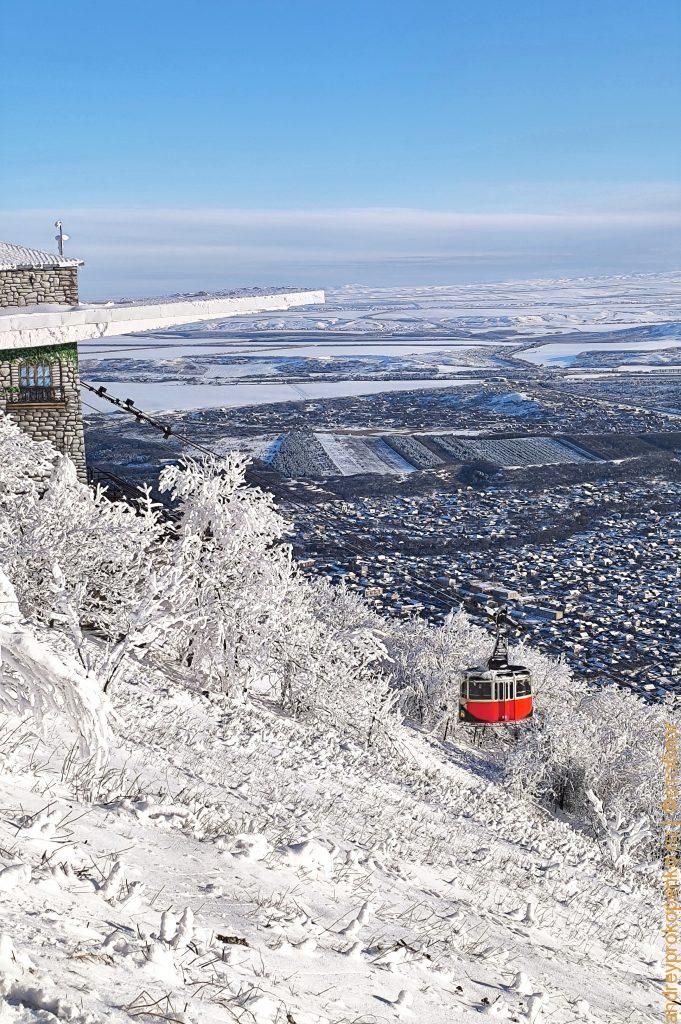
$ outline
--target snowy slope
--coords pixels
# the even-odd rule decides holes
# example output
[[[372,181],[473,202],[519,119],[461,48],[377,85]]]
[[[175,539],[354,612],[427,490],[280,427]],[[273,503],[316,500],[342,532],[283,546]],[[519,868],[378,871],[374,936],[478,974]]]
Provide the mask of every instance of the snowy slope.
[[[384,620],[351,594],[300,576],[282,539],[288,530],[268,495],[245,484],[242,456],[166,466],[159,486],[180,502],[172,526],[161,517],[148,490],[133,507],[79,484],[73,463],[0,418],[0,1023],[161,1020],[200,1024],[368,1024],[405,1019],[444,1024],[489,1016],[518,1023],[657,1020],[661,984],[659,874],[662,734],[674,704],[655,707],[615,688],[590,689],[564,666],[521,644],[510,653],[533,671],[536,717],[511,731],[486,736],[479,747],[455,715],[460,670],[490,656],[490,637],[458,612],[437,628],[419,620]],[[300,432],[297,451],[319,441]]]
[[[113,765],[98,774],[75,762],[66,734],[36,747],[6,730],[4,770],[1,783],[0,964],[3,1021],[104,1021],[143,1020],[275,1022],[477,1021],[481,1014],[501,1021],[657,1020],[661,967],[647,939],[656,932],[656,899],[644,884],[638,893],[605,865],[595,844],[546,814],[513,800],[497,785],[483,756],[464,747],[438,746],[406,727],[391,758],[376,755],[330,730],[325,734],[287,719],[266,704],[243,704],[190,692],[181,681],[139,674],[115,693],[120,740]]]

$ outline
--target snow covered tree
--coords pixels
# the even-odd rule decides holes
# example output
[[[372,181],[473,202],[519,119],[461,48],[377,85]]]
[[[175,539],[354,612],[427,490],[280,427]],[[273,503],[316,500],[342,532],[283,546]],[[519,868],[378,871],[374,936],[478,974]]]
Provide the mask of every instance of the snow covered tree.
[[[386,709],[394,704],[378,668],[385,651],[366,618],[367,607],[334,591],[327,584],[311,584],[296,571],[289,546],[283,542],[289,527],[274,508],[272,496],[245,484],[246,458],[232,454],[225,459],[190,460],[164,469],[159,486],[178,502],[179,520],[173,560],[181,569],[185,602],[194,612],[177,632],[182,648],[180,655],[200,685],[215,686],[231,694],[259,693],[273,698],[292,714],[317,717],[330,726],[375,739],[383,727]],[[361,607],[360,621],[353,614]]]
[[[247,689],[252,676],[267,674],[270,641],[277,622],[278,608],[288,599],[293,569],[289,549],[279,543],[286,531],[285,521],[275,512],[272,495],[244,486],[246,457],[232,454],[223,459],[206,459],[202,464],[190,459],[162,470],[159,487],[179,503],[179,521],[171,555],[182,576],[185,603],[193,612],[177,635],[184,661],[204,683],[231,692]]]
[[[109,738],[106,701],[97,682],[72,658],[55,650],[46,637],[40,637],[22,615],[13,587],[4,572],[0,571],[0,708],[7,714],[30,717],[35,725],[43,729],[54,716],[64,716],[79,738],[81,755],[101,764],[107,753]]]
[[[58,454],[49,442],[36,442],[26,436],[9,416],[0,415],[0,522],[0,551],[6,556],[10,544],[21,543],[23,533],[32,520],[35,505],[44,489],[45,480],[49,477]]]
[[[401,706],[405,714],[420,725],[445,737],[449,737],[458,720],[458,698],[463,669],[471,665],[481,663],[488,655],[489,639],[485,631],[471,623],[465,612],[452,610],[441,627],[435,627],[418,618],[392,625],[386,639],[387,649],[392,662],[393,684],[399,693]]]
[[[308,678],[301,678],[298,684],[300,691],[305,693],[309,712],[369,745],[374,745],[391,736],[394,725],[400,720],[397,714],[398,695],[392,687],[391,660],[387,650],[385,622],[368,608],[366,604],[343,588],[333,588],[324,581],[306,585],[308,592]]]
[[[536,682],[535,714],[531,722],[519,730],[517,741],[504,752],[503,761],[508,783],[514,790],[587,824],[595,835],[602,834],[604,820],[597,814],[595,800],[600,802],[602,812],[609,821],[656,820],[662,797],[663,778],[660,770],[665,716],[674,713],[673,708],[648,704],[630,692],[613,686],[595,689],[573,676],[565,665],[524,647],[521,657],[531,669]],[[660,853],[660,834],[642,828],[636,833],[640,854],[655,857]]]
[[[141,581],[145,581],[160,557],[159,550],[169,533],[146,489],[142,491],[136,507],[124,502],[110,502],[100,488],[95,491],[78,481],[73,463],[46,444],[35,442],[20,433],[6,417],[0,417],[0,441],[4,456],[0,473],[0,561],[10,576],[23,611],[49,623],[54,621],[56,612],[51,584],[54,564],[58,563],[63,577],[62,600],[65,590],[78,597],[78,620],[110,637],[125,630],[128,616],[139,602]],[[40,471],[25,475],[32,458]]]

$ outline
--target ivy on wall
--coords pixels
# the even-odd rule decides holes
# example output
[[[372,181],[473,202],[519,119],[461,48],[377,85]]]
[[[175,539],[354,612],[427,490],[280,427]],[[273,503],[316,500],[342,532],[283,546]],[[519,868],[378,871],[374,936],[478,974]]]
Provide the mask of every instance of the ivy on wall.
[[[71,363],[76,368],[78,364],[78,356],[76,342],[63,345],[55,346],[42,346],[30,348],[16,349],[4,352],[2,356],[3,361],[12,362],[21,362],[27,364],[50,363],[59,361]]]

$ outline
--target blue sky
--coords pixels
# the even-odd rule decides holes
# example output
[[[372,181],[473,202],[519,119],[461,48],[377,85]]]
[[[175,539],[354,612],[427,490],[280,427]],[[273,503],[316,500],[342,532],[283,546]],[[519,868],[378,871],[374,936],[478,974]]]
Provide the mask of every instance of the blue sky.
[[[457,2],[233,0],[121,0],[107,5],[81,0],[1,0],[2,60],[0,64],[0,235],[49,247],[54,216],[64,216],[73,251],[88,260],[83,282],[94,292],[206,287],[295,278],[326,284],[356,279],[372,283],[446,281],[678,268],[681,131],[681,7],[676,0],[610,0]]]

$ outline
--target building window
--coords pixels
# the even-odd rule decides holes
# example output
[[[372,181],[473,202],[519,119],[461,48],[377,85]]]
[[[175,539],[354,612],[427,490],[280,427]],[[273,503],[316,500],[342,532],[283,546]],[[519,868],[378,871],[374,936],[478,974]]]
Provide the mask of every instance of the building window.
[[[50,364],[29,364],[20,366],[20,388],[51,388],[52,384],[52,370]]]
[[[30,364],[26,363],[18,365],[12,372],[12,385],[5,396],[10,404],[18,404],[60,403],[64,401],[64,393],[61,380],[61,367],[59,363],[40,363]]]

